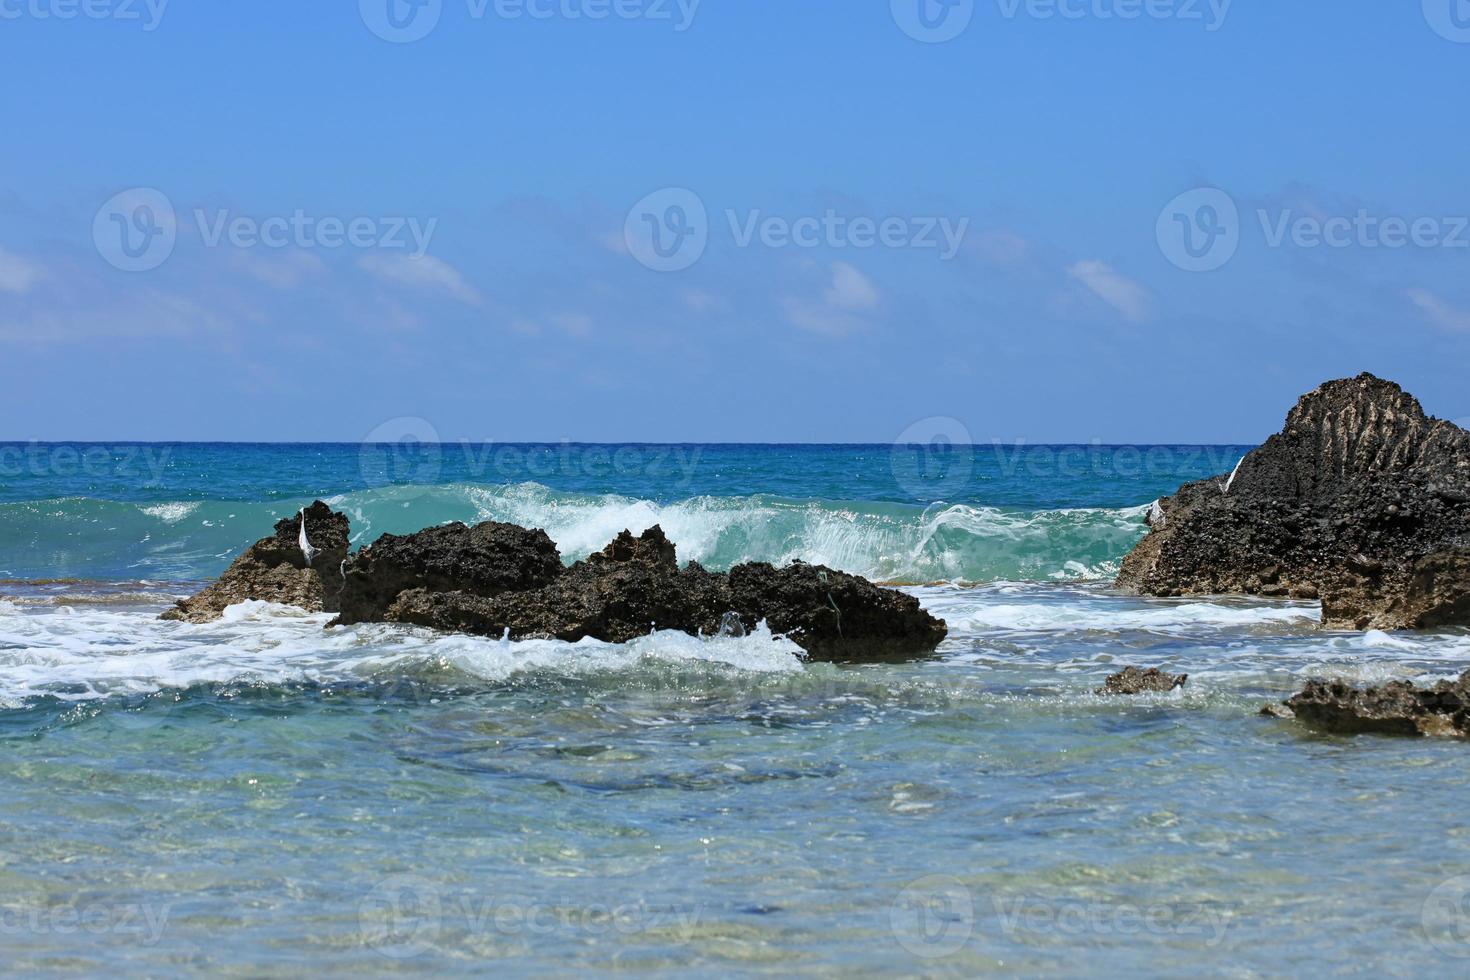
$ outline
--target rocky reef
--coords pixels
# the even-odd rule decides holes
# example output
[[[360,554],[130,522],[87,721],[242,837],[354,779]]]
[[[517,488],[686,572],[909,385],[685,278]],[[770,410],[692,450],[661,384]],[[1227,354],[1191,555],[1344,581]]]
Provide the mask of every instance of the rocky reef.
[[[1454,681],[1442,681],[1430,688],[1420,688],[1409,682],[1394,681],[1380,687],[1358,688],[1342,681],[1309,681],[1301,692],[1284,702],[1284,707],[1270,705],[1261,713],[1283,718],[1294,718],[1310,727],[1332,734],[1358,734],[1369,733],[1406,736],[1470,737],[1470,670]]]
[[[766,563],[741,564],[727,573],[710,572],[696,563],[679,566],[675,546],[658,526],[635,536],[626,530],[603,550],[567,567],[547,533],[504,523],[450,524],[403,536],[385,535],[353,556],[347,557],[347,519],[318,503],[305,512],[313,543],[322,549],[309,568],[298,540],[299,519],[280,522],[276,535],[253,546],[213,585],[166,616],[197,621],[216,617],[225,606],[251,598],[340,613],[332,625],[387,622],[496,637],[626,642],[656,629],[702,634],[742,635],[764,621],[773,632],[791,637],[815,660],[872,661],[922,656],[933,651],[948,633],[942,621],[924,611],[915,598],[836,570],[798,563],[780,569]]]
[[[798,563],[781,569],[762,563],[739,565],[727,573],[712,573],[696,563],[680,568],[674,545],[657,526],[636,537],[626,530],[605,549],[578,562],[539,586],[520,589],[441,589],[425,584],[406,589],[367,618],[512,639],[547,637],[574,642],[589,637],[610,642],[625,642],[659,628],[696,634],[745,633],[764,620],[773,632],[791,637],[814,659],[848,661],[882,660],[930,653],[947,634],[943,623],[921,609],[914,598],[842,572]],[[356,571],[349,564],[349,583]]]
[[[1152,509],[1149,533],[1125,560],[1117,584],[1126,591],[1159,596],[1241,594],[1322,600],[1324,626],[1341,629],[1417,629],[1470,624],[1470,432],[1426,415],[1418,401],[1396,384],[1365,374],[1327,383],[1303,397],[1288,415],[1283,430],[1244,458],[1234,473],[1188,484]]]
[[[349,520],[319,500],[296,515],[276,523],[273,535],[255,543],[230,565],[217,581],[193,597],[178,602],[176,608],[163,612],[161,619],[203,623],[218,619],[226,607],[251,599],[301,607],[310,611],[336,611],[343,582],[341,569],[349,549]]]
[[[1107,677],[1103,686],[1094,692],[1100,695],[1136,695],[1146,693],[1166,693],[1185,686],[1188,680],[1188,675],[1174,675],[1166,673],[1156,668],[1142,669],[1130,665],[1120,672]]]

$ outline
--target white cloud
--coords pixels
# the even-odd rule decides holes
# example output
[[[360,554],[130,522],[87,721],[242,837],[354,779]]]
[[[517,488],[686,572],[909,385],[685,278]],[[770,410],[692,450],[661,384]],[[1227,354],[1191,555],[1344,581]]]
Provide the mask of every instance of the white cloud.
[[[867,321],[864,315],[877,309],[881,304],[882,296],[875,284],[856,268],[846,263],[836,262],[831,266],[832,279],[818,302],[788,296],[782,301],[789,321],[800,329],[827,336],[845,336],[864,326]]]
[[[548,322],[568,335],[581,338],[591,334],[594,323],[589,314],[570,312],[550,315],[546,318]]]
[[[1068,270],[1069,276],[1080,282],[1096,296],[1130,321],[1141,321],[1147,319],[1151,304],[1150,295],[1142,285],[1119,274],[1107,264],[1099,260],[1085,260],[1072,265]]]
[[[1424,314],[1427,320],[1443,329],[1456,332],[1470,332],[1470,314],[1451,305],[1426,290],[1414,289],[1407,291],[1406,295]]]
[[[308,277],[320,275],[326,270],[325,263],[315,255],[303,250],[294,250],[278,255],[262,255],[256,250],[234,250],[236,266],[245,274],[275,288],[284,289],[295,287]]]
[[[625,256],[630,254],[625,234],[621,231],[599,234],[596,239],[601,246],[612,253]]]
[[[44,270],[37,263],[0,248],[0,291],[21,294],[28,292],[32,285],[44,275]]]
[[[155,338],[198,339],[228,331],[232,321],[226,316],[186,296],[155,289],[142,290],[107,297],[103,300],[93,297],[53,304],[45,310],[10,318],[0,317],[0,341],[33,344],[68,343],[106,338]]]
[[[378,253],[365,256],[358,262],[359,267],[386,282],[409,287],[442,292],[468,304],[479,305],[484,301],[479,293],[467,283],[459,271],[448,263],[429,255],[414,257],[399,253]]]
[[[996,230],[983,233],[973,238],[973,247],[982,262],[993,265],[1008,266],[1018,264],[1030,256],[1031,247],[1028,241],[1015,233],[1003,230]]]
[[[856,268],[846,263],[836,261],[833,265],[833,280],[831,286],[824,295],[825,300],[832,306],[841,309],[855,311],[871,310],[878,306],[881,297],[876,286]]]
[[[720,297],[708,291],[696,288],[688,288],[681,291],[679,295],[681,301],[688,310],[695,313],[702,313],[721,312],[727,310],[728,304]]]

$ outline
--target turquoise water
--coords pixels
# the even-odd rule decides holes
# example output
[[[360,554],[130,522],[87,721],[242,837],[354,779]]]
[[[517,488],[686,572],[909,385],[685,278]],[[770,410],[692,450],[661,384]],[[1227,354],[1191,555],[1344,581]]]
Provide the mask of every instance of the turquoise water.
[[[13,972],[267,975],[503,972],[518,975],[621,969],[684,975],[1281,974],[1458,975],[1470,959],[1470,840],[1460,820],[1470,780],[1459,743],[1323,738],[1255,713],[1318,673],[1365,680],[1445,678],[1470,666],[1470,632],[1356,635],[1319,632],[1314,604],[1227,600],[1141,600],[1113,594],[1106,578],[1142,531],[1142,508],[1184,480],[1231,468],[1241,448],[1119,447],[1030,448],[704,447],[694,467],[665,471],[625,453],[621,466],[543,446],[539,472],[465,464],[464,447],[79,447],[74,471],[55,447],[14,446],[42,463],[0,452],[0,915],[0,952]],[[713,640],[658,633],[626,645],[503,642],[383,626],[324,630],[325,618],[249,603],[208,627],[157,621],[156,614],[302,503],[321,495],[349,511],[361,539],[451,519],[504,518],[545,526],[571,558],[627,527],[660,520],[687,557],[722,566],[748,558],[820,560],[903,584],[952,629],[936,658],[903,666],[806,665],[793,643],[767,633]],[[1105,675],[1129,662],[1191,673],[1186,690],[1121,702],[1091,694]],[[131,448],[168,457],[159,470],[115,471]]]

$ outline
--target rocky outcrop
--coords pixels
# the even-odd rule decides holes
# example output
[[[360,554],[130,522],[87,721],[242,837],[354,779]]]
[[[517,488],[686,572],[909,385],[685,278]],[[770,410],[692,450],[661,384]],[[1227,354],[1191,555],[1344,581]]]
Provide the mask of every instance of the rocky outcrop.
[[[512,524],[489,522],[471,527],[458,523],[431,528],[407,536],[385,535],[347,561],[341,593],[339,622],[347,624],[382,620],[402,592],[419,589],[434,593],[456,591],[477,597],[493,597],[508,592],[535,589],[556,580],[565,570],[557,548],[544,531],[526,529]]]
[[[215,584],[164,616],[198,622],[216,618],[227,605],[257,599],[340,613],[331,625],[390,622],[496,637],[626,642],[659,629],[699,634],[743,635],[764,620],[773,632],[789,636],[817,660],[862,661],[919,656],[932,652],[947,634],[943,622],[923,611],[915,598],[838,571],[799,563],[780,569],[761,563],[738,566],[727,573],[713,573],[696,563],[680,568],[675,546],[658,526],[636,536],[625,530],[604,549],[567,568],[547,533],[504,523],[450,524],[404,536],[386,535],[349,559],[347,518],[318,502],[306,511],[310,555],[301,548],[299,517],[279,522],[275,535],[252,546]]]
[[[730,594],[725,576],[711,574],[696,564],[680,570],[673,545],[657,526],[636,538],[626,531],[601,552],[571,566],[550,583],[538,588],[485,597],[466,590],[438,591],[421,588],[400,594],[383,619],[436,629],[515,638],[552,638],[574,642],[589,637],[621,644],[659,628],[710,633],[718,630],[723,613],[729,610]]]
[[[1470,737],[1470,670],[1456,680],[1439,682],[1431,688],[1419,688],[1411,683],[1398,681],[1362,690],[1341,681],[1309,681],[1301,692],[1285,702],[1286,712],[1270,712],[1280,717],[1293,717],[1311,727],[1331,734],[1354,734],[1369,733],[1406,736]]]
[[[588,637],[615,643],[626,642],[656,630],[675,630],[694,634],[745,633],[764,620],[773,632],[789,636],[817,660],[867,661],[923,655],[933,651],[947,634],[943,623],[921,609],[917,599],[834,570],[799,563],[780,570],[766,564],[741,565],[726,574],[709,572],[696,562],[680,569],[674,545],[657,526],[636,538],[626,530],[604,550],[576,563],[543,587],[485,595],[466,589],[413,588],[400,593],[382,616],[384,620],[444,630],[518,639],[551,638],[574,642]]]
[[[1392,383],[1365,374],[1353,379],[1330,382],[1303,397],[1288,416],[1283,430],[1244,458],[1234,473],[1186,485],[1152,509],[1149,534],[1125,560],[1117,585],[1125,590],[1159,596],[1238,594],[1322,599],[1326,627],[1391,629],[1470,624],[1470,573],[1466,540],[1470,533],[1470,432],[1426,415],[1417,400]]]
[[[337,611],[342,582],[342,566],[349,548],[349,520],[319,500],[302,512],[276,523],[273,535],[256,542],[229,567],[217,581],[193,597],[177,602],[177,607],[162,614],[162,619],[202,623],[218,619],[226,607],[253,599],[300,607],[310,612]],[[305,537],[307,548],[303,549],[302,519],[306,522]]]
[[[1166,693],[1185,686],[1189,675],[1172,675],[1155,668],[1144,670],[1130,665],[1122,671],[1107,677],[1103,686],[1094,692],[1100,695],[1136,695],[1146,693]]]
[[[948,634],[943,623],[922,609],[915,598],[891,589],[879,587],[857,576],[799,562],[779,569],[763,562],[737,566],[729,572],[731,609],[738,612],[747,628],[764,619],[772,631],[792,637],[817,659],[880,661],[933,650]]]

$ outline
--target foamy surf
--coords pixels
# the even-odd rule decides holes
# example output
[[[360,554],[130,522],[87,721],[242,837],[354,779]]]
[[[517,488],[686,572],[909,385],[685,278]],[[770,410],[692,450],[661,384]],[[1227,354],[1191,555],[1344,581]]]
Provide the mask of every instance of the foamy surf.
[[[157,610],[58,605],[31,610],[0,602],[0,703],[14,707],[34,697],[51,696],[67,702],[225,684],[347,684],[410,676],[425,669],[471,681],[504,682],[521,675],[543,673],[575,677],[607,673],[634,676],[641,668],[715,667],[760,675],[802,670],[802,650],[789,639],[772,635],[763,625],[744,637],[697,637],[662,630],[626,643],[495,640],[388,625],[325,629],[332,617],[259,601],[229,607],[220,621],[201,625],[158,621]]]

